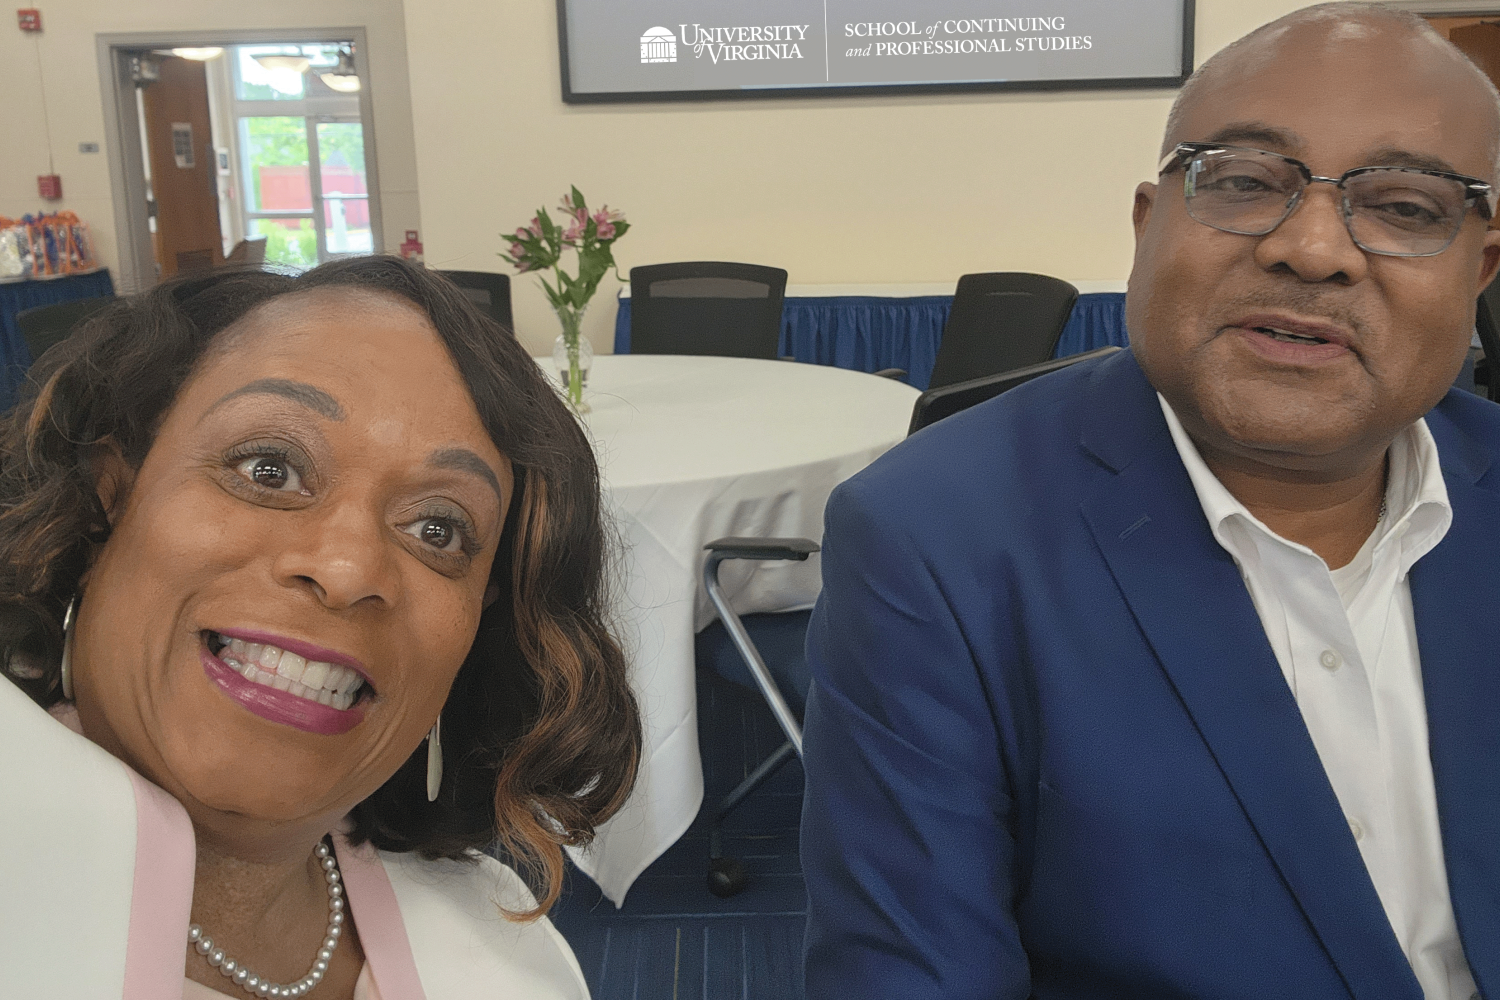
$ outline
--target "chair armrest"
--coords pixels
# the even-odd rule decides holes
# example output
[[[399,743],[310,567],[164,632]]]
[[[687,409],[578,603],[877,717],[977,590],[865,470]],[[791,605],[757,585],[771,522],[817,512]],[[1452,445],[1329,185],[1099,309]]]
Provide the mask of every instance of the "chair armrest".
[[[820,551],[820,545],[807,538],[780,538],[724,537],[708,543],[704,548],[716,556],[718,561],[727,559],[776,560],[806,561],[810,554]]]
[[[898,368],[889,368],[874,372],[873,374],[880,377],[898,380],[904,378],[908,375],[908,371]]]

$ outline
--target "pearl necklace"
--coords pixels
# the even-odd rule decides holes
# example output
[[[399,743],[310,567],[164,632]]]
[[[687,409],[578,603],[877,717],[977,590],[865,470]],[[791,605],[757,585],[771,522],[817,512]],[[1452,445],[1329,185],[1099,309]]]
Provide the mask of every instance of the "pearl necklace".
[[[311,969],[302,979],[290,985],[276,984],[256,974],[228,955],[195,923],[188,928],[188,943],[214,967],[248,992],[258,997],[289,998],[305,996],[323,979],[342,933],[345,903],[340,873],[336,859],[326,843],[319,843],[314,852],[322,867],[328,886],[330,918],[325,937]]]

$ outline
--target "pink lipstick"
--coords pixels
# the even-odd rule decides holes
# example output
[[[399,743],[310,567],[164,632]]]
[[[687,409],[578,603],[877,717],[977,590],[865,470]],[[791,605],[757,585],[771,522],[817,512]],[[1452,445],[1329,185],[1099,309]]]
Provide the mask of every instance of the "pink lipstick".
[[[363,720],[364,706],[358,702],[347,709],[338,709],[248,680],[205,647],[200,650],[200,659],[206,674],[222,692],[249,711],[267,720],[321,735],[337,735],[347,732]]]

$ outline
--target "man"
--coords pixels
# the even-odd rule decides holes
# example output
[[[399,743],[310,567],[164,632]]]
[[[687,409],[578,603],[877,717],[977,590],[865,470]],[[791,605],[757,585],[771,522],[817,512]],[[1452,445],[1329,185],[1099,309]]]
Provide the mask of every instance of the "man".
[[[1417,18],[1372,5],[1336,2],[1287,16],[1217,54],[1184,89],[1169,119],[1159,180],[1135,192],[1137,249],[1127,303],[1132,350],[1031,383],[919,434],[838,490],[827,508],[823,594],[810,627],[803,856],[810,901],[806,959],[808,998],[1395,998],[1457,1000],[1500,993],[1500,407],[1449,388],[1466,355],[1478,294],[1500,267],[1500,234],[1489,231],[1500,142],[1500,97],[1474,66]]]

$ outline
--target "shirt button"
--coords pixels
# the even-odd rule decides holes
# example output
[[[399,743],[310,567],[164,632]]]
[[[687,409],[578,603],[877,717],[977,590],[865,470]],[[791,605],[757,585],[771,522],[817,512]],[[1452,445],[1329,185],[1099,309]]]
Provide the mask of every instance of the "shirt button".
[[[1331,672],[1337,671],[1342,664],[1342,658],[1337,652],[1331,649],[1326,649],[1320,654],[1319,663]]]
[[[1364,834],[1364,829],[1357,819],[1349,819],[1350,830],[1356,841],[1361,841]]]

